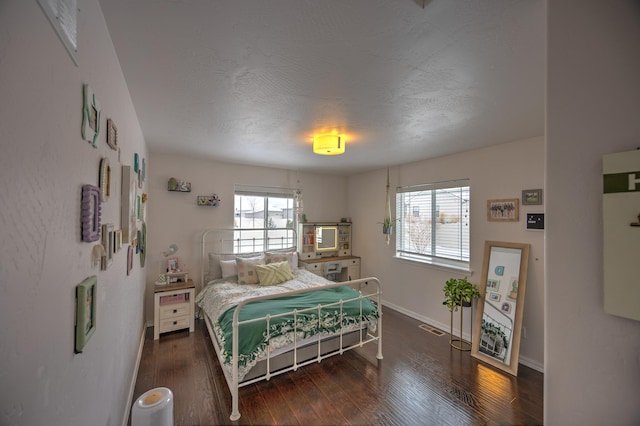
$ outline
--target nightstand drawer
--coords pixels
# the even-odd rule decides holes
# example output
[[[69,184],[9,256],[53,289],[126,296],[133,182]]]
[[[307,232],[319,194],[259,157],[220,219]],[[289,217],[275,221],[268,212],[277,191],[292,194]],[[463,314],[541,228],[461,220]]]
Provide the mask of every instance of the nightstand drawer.
[[[159,316],[160,320],[171,318],[178,316],[187,316],[190,312],[190,302],[180,303],[162,305],[159,308]]]
[[[170,331],[177,330],[190,327],[190,321],[189,316],[182,316],[178,317],[174,317],[160,320],[160,332],[162,333]]]

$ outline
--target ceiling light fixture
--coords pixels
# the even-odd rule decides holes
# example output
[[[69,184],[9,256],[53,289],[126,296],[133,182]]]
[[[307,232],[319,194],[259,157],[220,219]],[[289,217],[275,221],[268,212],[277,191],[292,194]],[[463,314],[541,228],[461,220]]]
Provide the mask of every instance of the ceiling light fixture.
[[[326,134],[314,136],[313,145],[313,153],[321,155],[339,155],[345,153],[345,139],[343,135],[338,135],[336,132],[331,134]]]

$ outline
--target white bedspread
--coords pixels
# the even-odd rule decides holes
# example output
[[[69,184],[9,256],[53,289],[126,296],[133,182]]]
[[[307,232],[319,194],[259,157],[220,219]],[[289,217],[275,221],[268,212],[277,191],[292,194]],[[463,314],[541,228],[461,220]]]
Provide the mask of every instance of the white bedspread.
[[[248,284],[237,284],[237,281],[231,281],[223,279],[215,280],[207,284],[197,296],[195,301],[203,310],[212,321],[213,323],[217,322],[220,315],[228,309],[249,298],[254,297],[283,293],[295,290],[313,288],[334,283],[324,278],[303,269],[299,269],[294,273],[295,279],[278,285],[270,286],[264,286]]]

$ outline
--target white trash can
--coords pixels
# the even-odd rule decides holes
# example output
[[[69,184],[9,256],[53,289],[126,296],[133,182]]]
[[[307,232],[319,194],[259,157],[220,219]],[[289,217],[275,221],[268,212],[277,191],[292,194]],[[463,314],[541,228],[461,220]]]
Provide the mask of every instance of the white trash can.
[[[131,426],[173,426],[173,394],[171,390],[165,387],[161,387],[147,391],[139,397],[132,407],[132,417]]]

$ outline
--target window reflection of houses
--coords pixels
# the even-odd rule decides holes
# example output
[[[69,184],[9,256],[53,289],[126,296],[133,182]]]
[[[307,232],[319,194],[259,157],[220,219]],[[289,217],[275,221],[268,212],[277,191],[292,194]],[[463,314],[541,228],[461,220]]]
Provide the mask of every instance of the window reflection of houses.
[[[285,218],[284,214],[283,209],[275,208],[270,208],[265,216],[265,210],[255,210],[257,211],[249,210],[243,210],[241,213],[241,217],[251,219],[263,219],[267,217],[275,219],[281,219]],[[237,211],[236,214],[237,217]]]

